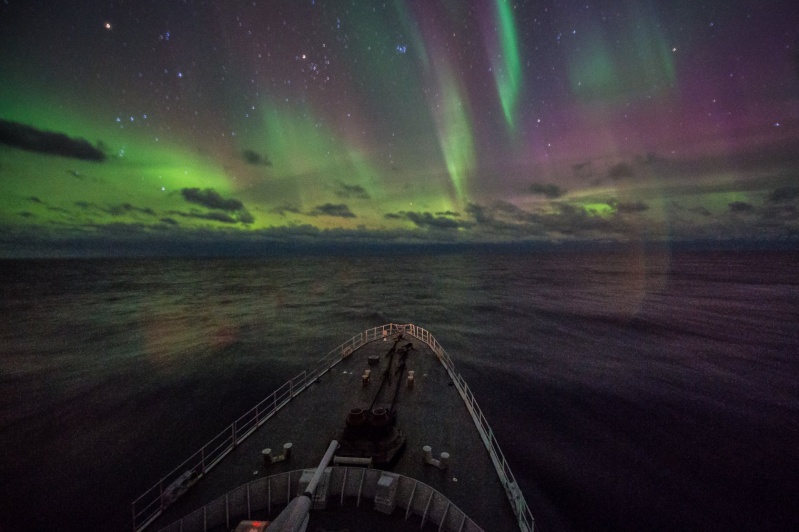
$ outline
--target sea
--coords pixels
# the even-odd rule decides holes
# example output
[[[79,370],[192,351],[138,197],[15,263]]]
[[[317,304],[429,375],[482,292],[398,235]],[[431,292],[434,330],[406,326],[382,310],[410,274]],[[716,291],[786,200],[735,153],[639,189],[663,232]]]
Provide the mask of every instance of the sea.
[[[278,386],[360,331],[390,322],[413,323],[431,331],[448,352],[478,399],[542,531],[618,530],[799,530],[799,254],[795,251],[709,251],[643,247],[634,249],[482,250],[284,254],[280,256],[236,258],[4,260],[0,270],[0,530],[131,530],[131,501]]]

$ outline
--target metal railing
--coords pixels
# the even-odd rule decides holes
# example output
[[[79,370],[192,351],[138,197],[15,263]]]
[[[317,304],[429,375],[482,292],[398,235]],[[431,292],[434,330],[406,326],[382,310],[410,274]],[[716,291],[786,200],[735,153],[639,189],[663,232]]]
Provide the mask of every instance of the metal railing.
[[[254,514],[265,511],[269,515],[288,504],[300,490],[302,475],[313,470],[295,470],[257,479],[235,488],[211,502],[163,528],[159,532],[204,532],[210,529],[225,527],[228,531],[243,519],[252,519]],[[444,495],[425,483],[403,475],[390,475],[396,479],[394,496],[392,500],[396,507],[405,510],[405,520],[413,513],[421,518],[422,525],[429,524],[444,532],[485,532],[478,525]],[[363,500],[376,498],[378,484],[385,473],[381,470],[363,468],[334,466],[325,470],[326,498],[331,501],[338,499],[340,508],[345,506],[345,501],[354,501],[357,508]]]
[[[165,476],[132,503],[133,529],[138,532],[149,526],[180,493],[175,494],[175,489],[186,491],[180,484],[188,479],[191,484],[203,477],[229,453],[292,399],[342,360],[367,343],[389,337],[398,332],[404,332],[427,344],[443,364],[466,405],[483,440],[510,501],[521,530],[525,532],[534,531],[534,521],[531,513],[489,425],[470,390],[461,376],[455,372],[453,361],[429,331],[411,324],[401,325],[391,323],[364,331],[330,351],[310,370],[304,371],[288,381],[231,424],[190,457]]]
[[[500,479],[505,489],[512,508],[517,518],[520,530],[534,532],[534,519],[523,495],[493,433],[474,396],[462,376],[455,371],[454,364],[449,356],[429,331],[412,324],[402,326],[404,331],[427,344],[437,356],[446,369],[451,379],[464,401],[487,449]]]
[[[293,398],[338,363],[364,344],[386,337],[399,330],[399,326],[389,324],[364,331],[330,351],[309,370],[304,371],[288,381],[227,427],[190,457],[161,479],[132,503],[133,530],[142,531],[159,516],[172,499],[174,483],[189,480],[192,484],[204,476],[228,454]]]

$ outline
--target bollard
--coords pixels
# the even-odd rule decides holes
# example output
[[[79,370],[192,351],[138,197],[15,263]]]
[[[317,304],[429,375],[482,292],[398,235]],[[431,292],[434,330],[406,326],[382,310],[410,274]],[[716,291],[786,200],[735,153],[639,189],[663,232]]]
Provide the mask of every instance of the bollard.
[[[449,460],[450,456],[448,452],[442,452],[440,455],[440,468],[445,469],[448,465]]]
[[[428,445],[423,446],[423,461],[427,464],[431,465],[443,470],[447,468],[450,457],[449,453],[443,451],[440,455],[440,459],[436,459],[432,458],[432,448]]]

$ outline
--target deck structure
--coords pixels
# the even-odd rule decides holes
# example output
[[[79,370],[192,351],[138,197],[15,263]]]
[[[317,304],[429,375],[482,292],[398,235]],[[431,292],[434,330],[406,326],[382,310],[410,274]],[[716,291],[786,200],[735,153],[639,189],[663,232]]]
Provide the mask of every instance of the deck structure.
[[[389,324],[362,332],[332,351],[314,368],[300,374],[248,412],[133,503],[134,530],[231,530],[240,519],[269,519],[296,494],[301,484],[302,469],[315,467],[332,440],[344,438],[346,421],[357,411],[369,413],[382,408],[394,418],[390,420],[404,439],[403,449],[387,463],[371,469],[345,463],[329,469],[323,495],[311,517],[321,526],[341,520],[341,508],[381,508],[380,485],[393,484],[397,492],[385,520],[386,531],[397,525],[397,514],[413,521],[415,530],[427,523],[440,530],[533,530],[533,518],[492,433],[465,381],[456,373],[451,359],[429,332],[413,325]],[[376,511],[368,519],[380,519]]]

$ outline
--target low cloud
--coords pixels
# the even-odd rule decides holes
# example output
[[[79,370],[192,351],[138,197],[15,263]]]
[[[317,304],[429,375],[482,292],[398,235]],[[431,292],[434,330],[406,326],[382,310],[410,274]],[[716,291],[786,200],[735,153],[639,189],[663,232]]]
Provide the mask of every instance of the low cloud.
[[[729,203],[728,206],[731,212],[740,213],[748,213],[754,211],[754,206],[748,202],[734,201],[736,202]]]
[[[62,133],[52,132],[39,129],[19,123],[0,119],[0,143],[27,151],[90,161],[101,162],[106,159],[105,153],[82,138],[71,138]]]
[[[177,211],[170,211],[169,214],[175,215],[180,217],[214,221],[227,224],[235,224],[239,221],[230,215],[223,212],[214,211],[208,212],[191,211],[187,212]]]
[[[153,209],[138,207],[128,203],[113,205],[107,207],[103,207],[95,203],[84,201],[75,201],[73,204],[83,210],[101,212],[115,217],[133,214],[143,214],[155,217],[156,215]]]
[[[102,211],[103,209],[98,205],[94,203],[85,201],[74,201],[74,205],[82,209],[87,210],[95,210]]]
[[[799,187],[791,186],[786,186],[784,187],[780,187],[772,191],[766,198],[766,202],[784,202],[799,199]]]
[[[473,217],[478,224],[487,224],[493,221],[493,217],[490,211],[484,206],[478,205],[480,204],[469,203],[466,208],[467,214]]]
[[[180,190],[183,198],[188,202],[200,205],[212,209],[216,209],[226,211],[237,211],[243,209],[243,203],[236,199],[225,199],[217,192],[211,188],[206,189],[192,188],[184,188]]]
[[[412,222],[418,227],[422,228],[445,229],[458,229],[462,227],[466,227],[472,224],[453,219],[446,216],[441,216],[435,215],[429,212],[414,212],[402,211],[398,213],[390,213],[383,216],[388,219],[404,219]]]
[[[635,171],[631,165],[627,163],[623,162],[614,165],[609,168],[608,173],[608,177],[613,180],[618,180],[631,178],[635,176]]]
[[[336,186],[335,195],[342,199],[370,199],[370,196],[366,190],[361,186],[356,184],[352,185],[340,182]]]
[[[544,195],[545,197],[552,198],[557,198],[563,195],[565,191],[556,185],[552,184],[532,183],[529,188],[528,191],[532,194]]]
[[[623,240],[635,236],[639,225],[617,213],[603,216],[587,211],[584,207],[567,203],[556,203],[546,210],[531,212],[508,202],[501,201],[490,205],[468,204],[466,208],[467,215],[474,220],[474,233],[476,238],[504,240],[526,239],[545,240],[567,237],[571,239],[596,239]],[[640,205],[633,208],[640,209]]]
[[[613,202],[609,203],[609,205],[616,208],[617,212],[622,213],[633,213],[642,212],[648,210],[649,206],[643,202],[640,201],[636,202]]]
[[[243,210],[230,214],[224,212],[216,211],[202,212],[194,210],[188,212],[172,211],[169,214],[177,215],[186,218],[191,218],[203,220],[213,221],[226,224],[235,224],[239,223],[247,225],[254,223],[254,217],[248,211]]]
[[[145,214],[151,216],[156,216],[156,213],[150,208],[142,208],[134,206],[128,203],[117,205],[109,207],[106,212],[114,216],[118,216],[127,214],[132,213],[138,213]]]
[[[245,149],[242,153],[242,157],[247,164],[258,166],[264,166],[271,167],[272,165],[271,161],[266,157],[255,151],[250,149]]]
[[[246,209],[241,201],[233,198],[223,198],[215,189],[183,188],[180,193],[187,202],[196,204],[213,210],[209,212],[201,212],[194,210],[187,212],[175,211],[171,212],[183,217],[209,220],[229,224],[240,223],[248,225],[256,221],[251,213]]]
[[[345,218],[355,218],[356,216],[349,208],[346,204],[335,204],[327,203],[325,204],[316,206],[307,214],[311,216],[327,216]]]
[[[272,209],[271,212],[284,216],[287,213],[297,214],[301,214],[301,210],[295,206],[287,205],[282,205]]]

